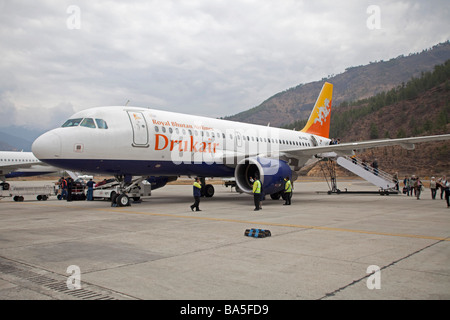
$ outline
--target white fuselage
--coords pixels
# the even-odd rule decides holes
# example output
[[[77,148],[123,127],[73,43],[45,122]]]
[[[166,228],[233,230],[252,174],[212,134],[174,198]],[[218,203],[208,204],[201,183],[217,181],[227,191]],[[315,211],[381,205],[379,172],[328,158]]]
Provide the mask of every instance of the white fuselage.
[[[283,150],[308,148],[328,145],[330,140],[322,137],[296,131],[209,118],[150,109],[118,106],[93,108],[76,113],[62,127],[49,131],[37,139],[33,145],[33,151],[38,158],[47,163],[64,168],[85,172],[121,175],[194,175],[214,177],[232,177],[237,163],[248,156],[282,157]],[[311,156],[305,156],[296,166],[304,164]]]

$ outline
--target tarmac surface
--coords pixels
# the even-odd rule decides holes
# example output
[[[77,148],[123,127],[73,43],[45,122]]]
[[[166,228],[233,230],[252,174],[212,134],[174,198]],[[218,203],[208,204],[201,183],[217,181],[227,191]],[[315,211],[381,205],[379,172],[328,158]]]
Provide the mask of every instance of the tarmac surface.
[[[423,192],[420,200],[402,195],[390,195],[346,193],[328,195],[326,181],[304,182],[295,182],[291,206],[283,206],[283,201],[265,200],[261,211],[254,212],[252,196],[237,193],[221,185],[216,185],[214,198],[201,198],[201,212],[192,212],[189,207],[193,202],[191,185],[170,185],[154,191],[151,197],[127,207],[112,207],[108,201],[58,201],[54,196],[45,202],[26,195],[24,202],[15,202],[10,198],[0,199],[0,300],[87,300],[102,299],[137,300],[342,300],[356,299],[369,300],[450,299],[450,211],[442,199],[431,200],[429,188]],[[378,191],[374,187],[360,180],[337,181],[340,190],[359,191]],[[271,230],[271,237],[259,238],[244,236],[245,229],[258,228]],[[41,182],[10,182],[13,186],[45,183]]]

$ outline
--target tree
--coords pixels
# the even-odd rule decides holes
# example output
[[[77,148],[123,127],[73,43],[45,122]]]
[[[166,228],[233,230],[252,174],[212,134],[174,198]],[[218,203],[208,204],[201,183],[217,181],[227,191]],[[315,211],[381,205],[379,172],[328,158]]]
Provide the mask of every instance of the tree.
[[[371,139],[375,139],[379,138],[379,134],[378,129],[375,123],[372,122],[370,126],[370,137]]]

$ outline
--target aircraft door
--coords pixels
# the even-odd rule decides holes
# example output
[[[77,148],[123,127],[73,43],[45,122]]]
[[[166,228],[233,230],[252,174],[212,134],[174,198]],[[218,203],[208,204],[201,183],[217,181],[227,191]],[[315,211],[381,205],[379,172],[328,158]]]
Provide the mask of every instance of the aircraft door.
[[[318,143],[316,138],[314,137],[316,136],[311,135],[311,142],[313,146],[318,146]]]
[[[241,148],[242,146],[242,136],[240,132],[239,131],[235,131],[235,140],[237,141],[235,141],[238,148]]]
[[[148,134],[148,128],[147,123],[144,116],[142,112],[127,111],[131,124],[133,132],[133,139],[132,146],[137,147],[149,147]]]

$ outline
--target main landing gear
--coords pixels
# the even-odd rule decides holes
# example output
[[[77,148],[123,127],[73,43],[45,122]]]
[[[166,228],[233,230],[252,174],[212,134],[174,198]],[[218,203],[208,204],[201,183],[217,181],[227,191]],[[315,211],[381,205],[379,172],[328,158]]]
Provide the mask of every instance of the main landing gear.
[[[210,184],[206,184],[206,180],[204,177],[200,177],[200,180],[202,188],[201,192],[202,196],[209,198],[213,196],[215,192],[214,186]]]

